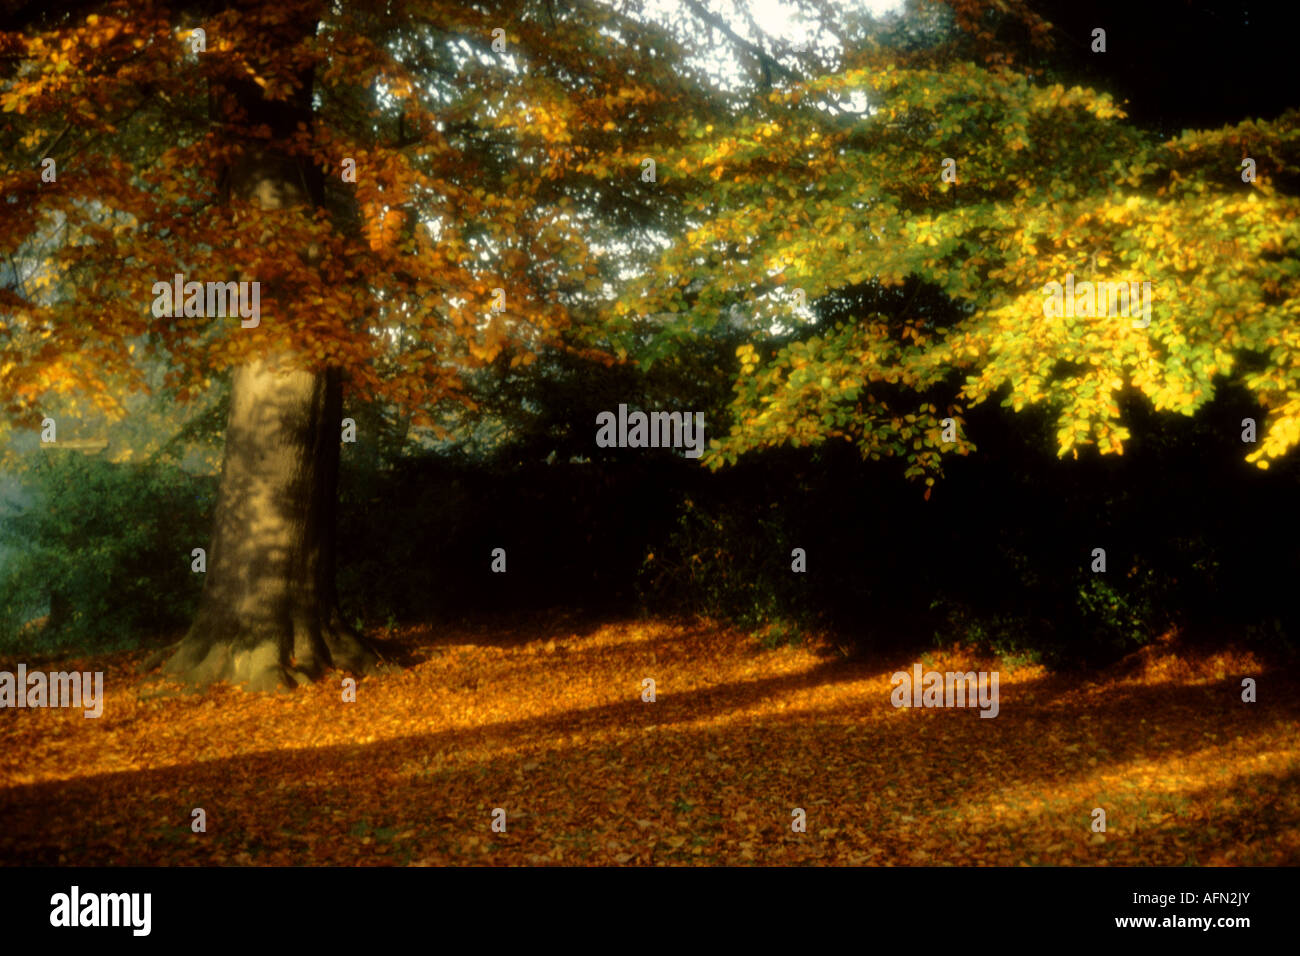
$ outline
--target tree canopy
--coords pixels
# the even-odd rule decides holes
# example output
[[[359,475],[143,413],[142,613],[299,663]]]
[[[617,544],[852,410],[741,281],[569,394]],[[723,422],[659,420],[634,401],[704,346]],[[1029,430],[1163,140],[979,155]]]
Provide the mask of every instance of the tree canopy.
[[[51,393],[95,395],[110,410],[123,389],[144,388],[146,362],[166,365],[166,386],[181,399],[201,393],[214,376],[254,355],[288,349],[308,368],[341,368],[357,396],[398,404],[429,425],[442,402],[467,401],[463,373],[498,361],[524,366],[574,322],[589,321],[600,294],[647,230],[665,227],[673,209],[642,189],[638,165],[646,141],[662,144],[669,117],[717,108],[686,68],[667,68],[681,57],[672,36],[601,3],[583,3],[558,12],[550,4],[508,2],[477,10],[457,3],[394,3],[377,13],[365,5],[290,2],[175,5],[79,4],[32,11],[26,29],[0,34],[6,73],[0,104],[4,117],[0,192],[6,197],[0,249],[11,260],[34,256],[34,240],[59,230],[43,270],[30,282],[6,284],[0,303],[7,317],[0,346],[0,387],[10,419],[36,425]],[[153,317],[151,288],[179,273],[189,280],[255,279],[262,284],[262,322],[255,328],[212,316]],[[223,196],[223,178],[234,163],[252,161],[261,142],[317,171],[318,207],[267,209],[255,199]],[[306,100],[312,126],[292,125],[290,105]],[[257,116],[239,105],[252,84]]]
[[[1226,386],[1243,386],[1268,416],[1250,460],[1265,468],[1300,441],[1297,215],[1300,199],[1287,189],[1299,170],[1297,112],[1212,130],[1191,130],[1166,142],[1125,122],[1125,111],[1104,94],[1037,80],[1010,66],[955,62],[898,66],[893,49],[846,69],[777,90],[729,124],[687,123],[682,147],[667,151],[663,164],[673,175],[710,185],[685,211],[689,226],[648,274],[630,283],[617,308],[630,330],[647,311],[675,316],[648,348],[651,361],[743,312],[749,335],[738,347],[731,429],[715,451],[715,465],[758,447],[848,439],[868,457],[900,456],[909,474],[932,482],[944,451],[967,452],[972,440],[959,429],[967,408],[992,398],[1014,411],[1038,404],[1054,414],[1061,455],[1092,445],[1103,454],[1120,454],[1130,433],[1120,409],[1125,398],[1141,394],[1156,410],[1192,416]],[[1071,278],[1083,283],[1150,283],[1150,325],[1106,313],[1107,301],[1052,316],[1045,309],[1045,287]],[[944,440],[944,418],[957,425],[958,440]]]

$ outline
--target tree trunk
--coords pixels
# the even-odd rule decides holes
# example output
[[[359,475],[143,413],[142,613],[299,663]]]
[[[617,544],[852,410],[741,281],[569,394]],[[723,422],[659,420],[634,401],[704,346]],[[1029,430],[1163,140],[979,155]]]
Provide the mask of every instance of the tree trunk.
[[[207,574],[199,611],[190,631],[164,669],[200,686],[221,680],[247,684],[250,690],[269,689],[318,678],[330,665],[354,671],[370,670],[377,658],[338,615],[334,585],[334,538],[342,390],[337,373],[318,374],[274,368],[271,360],[257,360],[235,371],[222,474]]]
[[[308,682],[332,666],[360,673],[373,669],[377,656],[343,621],[337,609],[334,576],[335,525],[342,410],[342,382],[337,371],[309,372],[292,368],[288,354],[264,355],[234,370],[222,473],[204,590],[193,626],[165,666],[166,672],[200,686],[223,680],[260,690]],[[320,173],[265,144],[287,142],[299,124],[311,122],[311,76],[306,74],[294,99],[267,102],[254,82],[232,81],[215,98],[224,118],[243,113],[249,126],[262,124],[271,128],[272,138],[249,142],[241,159],[225,172],[228,193],[270,209],[321,203]],[[295,25],[299,35],[309,35],[315,25]],[[239,328],[233,334],[257,334]]]

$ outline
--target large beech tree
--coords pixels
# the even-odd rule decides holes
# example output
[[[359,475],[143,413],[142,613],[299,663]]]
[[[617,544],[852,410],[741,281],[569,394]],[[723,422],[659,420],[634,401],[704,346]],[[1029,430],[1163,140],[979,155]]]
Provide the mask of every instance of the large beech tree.
[[[691,75],[673,38],[611,6],[597,4],[413,2],[148,3],[9,3],[0,35],[0,253],[21,257],[54,224],[64,231],[50,264],[66,293],[41,296],[19,288],[0,289],[0,392],[9,421],[35,428],[57,395],[92,395],[109,412],[124,389],[144,388],[143,364],[166,362],[168,392],[182,400],[198,395],[218,374],[229,373],[232,387],[220,491],[202,601],[194,625],[166,663],[167,671],[199,685],[222,679],[261,689],[311,680],[331,665],[364,672],[376,656],[339,616],[334,596],[334,519],[341,425],[349,402],[386,402],[436,431],[447,407],[468,401],[464,376],[477,367],[525,367],[545,348],[564,347],[571,331],[593,321],[608,284],[644,247],[637,237],[667,229],[678,204],[639,174],[645,144],[663,145],[670,118],[721,109]],[[225,316],[152,314],[155,282],[259,282],[260,322]],[[189,561],[190,545],[177,540],[177,559]]]

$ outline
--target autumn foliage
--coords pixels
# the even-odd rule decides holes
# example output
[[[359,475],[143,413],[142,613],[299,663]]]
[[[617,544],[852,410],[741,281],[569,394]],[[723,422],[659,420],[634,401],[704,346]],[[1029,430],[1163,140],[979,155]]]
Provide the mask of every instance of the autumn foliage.
[[[409,630],[387,647],[399,667],[359,683],[356,703],[343,703],[337,679],[284,695],[249,695],[233,689],[177,697],[133,676],[131,655],[59,664],[107,669],[104,717],[90,721],[71,711],[16,710],[0,723],[0,860],[10,864],[399,864],[530,864],[1231,865],[1300,863],[1300,810],[1295,786],[1299,690],[1293,678],[1238,649],[1200,654],[1161,644],[1091,677],[1051,676],[1032,666],[1002,667],[1000,715],[983,721],[975,711],[893,708],[890,672],[911,667],[911,657],[847,661],[805,647],[757,652],[745,636],[709,627],[624,622],[595,626],[556,618],[518,627],[498,621],[438,635]],[[997,666],[952,646],[925,658],[938,671]],[[1267,675],[1268,697],[1251,706],[1240,702],[1242,673]],[[656,702],[642,701],[642,677],[657,678]],[[506,809],[506,833],[490,831],[492,809]],[[206,810],[207,833],[191,832],[193,808]],[[1089,829],[1096,806],[1108,813],[1105,834]],[[791,831],[793,808],[807,812],[807,833]],[[78,812],[50,814],[53,802]]]
[[[630,284],[618,307],[630,328],[644,312],[671,313],[676,334],[707,332],[742,301],[752,334],[739,348],[732,429],[712,458],[719,465],[757,447],[850,440],[866,458],[903,458],[909,475],[933,481],[944,454],[968,454],[978,443],[960,427],[969,408],[994,398],[1014,412],[1039,405],[1056,419],[1058,453],[1121,454],[1129,436],[1120,401],[1140,395],[1158,412],[1193,416],[1223,388],[1243,387],[1266,413],[1258,446],[1242,454],[1264,469],[1300,442],[1297,370],[1299,199],[1275,185],[1300,173],[1297,114],[1159,141],[1126,125],[1121,107],[1091,90],[1033,83],[1021,73],[950,62],[941,69],[903,68],[881,61],[771,94],[767,104],[727,128],[693,124],[666,163],[677,175],[712,185],[706,197],[692,197],[699,223],[664,255],[656,271]],[[1148,328],[1103,315],[1052,320],[1043,313],[1044,286],[1074,273],[1100,282],[1150,281],[1156,299]],[[808,303],[827,302],[840,290],[899,288],[909,283],[939,292],[947,304],[942,310],[912,298],[895,311],[856,314],[812,328]],[[871,110],[835,106],[864,93]],[[957,439],[941,437],[944,418],[957,423]]]
[[[161,622],[136,651],[48,659],[51,669],[106,670],[104,713],[22,708],[0,714],[0,862],[8,864],[683,864],[1268,865],[1300,863],[1300,685],[1294,671],[1295,486],[1300,419],[1300,111],[1211,123],[1168,136],[1133,120],[1125,103],[1044,65],[1063,38],[1031,0],[918,0],[888,25],[811,0],[825,48],[796,53],[782,37],[747,40],[695,0],[659,23],[640,0],[165,3],[109,0],[18,8],[15,24],[0,23],[0,440],[91,408],[120,422],[141,394],[187,411],[201,399],[228,416],[222,486],[200,503],[173,440],[153,442],[143,465],[37,466],[42,518],[5,526],[25,550],[19,597],[51,606],[18,637],[51,635],[72,616]],[[932,669],[1001,672],[1000,714],[892,706],[890,676],[918,659]],[[596,417],[628,406],[707,418],[706,472],[676,452],[593,442]],[[261,323],[249,329],[230,316],[153,314],[151,288],[174,278],[262,283]],[[1045,291],[1068,279],[1153,289],[1150,319],[1046,310]],[[211,567],[188,564],[200,521],[213,525]],[[177,645],[191,584],[207,613]],[[167,647],[190,680],[173,684],[153,670]],[[501,615],[550,600],[570,606],[545,618]],[[747,65],[728,90],[710,71],[736,57]],[[249,693],[223,682],[249,676],[292,694]],[[480,623],[450,622],[471,598]]]
[[[391,5],[383,18],[363,8],[297,0],[278,4],[233,3],[203,19],[175,15],[166,5],[95,4],[95,11],[47,28],[0,33],[0,50],[13,68],[0,92],[0,194],[8,197],[0,227],[0,253],[42,265],[20,295],[6,289],[0,305],[10,317],[0,338],[0,389],[10,421],[36,425],[57,396],[90,396],[106,411],[121,414],[120,395],[149,388],[146,365],[164,363],[168,393],[185,399],[201,393],[217,374],[257,356],[287,348],[307,369],[336,368],[345,374],[351,396],[390,403],[433,427],[440,405],[466,403],[463,374],[499,360],[525,366],[584,312],[618,263],[597,241],[638,207],[636,163],[652,130],[661,137],[664,117],[708,101],[683,75],[663,75],[653,57],[673,51],[671,39],[643,25],[653,44],[623,42],[597,31],[622,22],[617,11],[595,5],[558,24],[513,8],[481,12],[458,3]],[[252,330],[212,317],[161,319],[149,315],[152,284],[181,272],[200,281],[262,281],[265,321]],[[231,168],[261,160],[263,148],[303,165],[322,191],[317,209],[264,209],[263,197],[231,197],[222,190]],[[321,102],[310,127],[276,128],[279,112],[314,96]],[[251,88],[261,97],[261,116],[240,112]],[[55,181],[42,179],[44,160],[54,161]],[[492,31],[504,21],[513,25],[498,41]]]

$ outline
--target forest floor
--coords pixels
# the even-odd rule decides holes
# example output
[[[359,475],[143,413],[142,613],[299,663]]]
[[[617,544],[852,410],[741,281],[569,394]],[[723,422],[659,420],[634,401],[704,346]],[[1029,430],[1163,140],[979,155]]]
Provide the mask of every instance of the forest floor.
[[[1011,667],[953,650],[920,656],[926,670],[999,670],[999,715],[981,720],[978,709],[893,707],[890,674],[911,670],[917,658],[867,657],[849,660],[808,647],[761,649],[744,634],[703,625],[632,621],[585,625],[552,617],[520,628],[497,625],[398,632],[385,645],[399,663],[357,683],[355,702],[343,702],[341,674],[291,693],[259,695],[224,686],[199,694],[160,694],[158,680],[137,674],[143,652],[59,661],[49,669],[105,671],[104,715],[86,720],[79,709],[0,710],[0,864],[331,864],[897,864],[1259,865],[1300,863],[1300,684],[1294,668],[1270,667],[1241,651],[1193,652],[1165,642],[1147,648],[1106,671],[1056,676],[1034,666]],[[1258,680],[1258,703],[1243,703],[1240,684],[1246,675]],[[195,807],[205,811],[206,833],[191,830]],[[655,701],[642,701],[643,678],[655,680]],[[1093,831],[1094,808],[1105,810],[1106,832]],[[792,830],[796,807],[806,814],[806,833]],[[496,808],[505,810],[505,833],[491,828]]]

